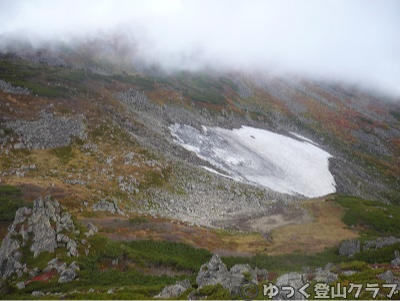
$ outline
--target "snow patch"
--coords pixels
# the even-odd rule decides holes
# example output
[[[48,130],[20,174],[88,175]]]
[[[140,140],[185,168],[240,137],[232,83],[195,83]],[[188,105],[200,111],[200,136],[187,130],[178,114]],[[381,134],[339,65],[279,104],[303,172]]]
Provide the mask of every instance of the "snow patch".
[[[186,125],[173,124],[169,128],[176,142],[188,150],[193,151],[201,158],[209,162],[213,165],[225,171],[235,180],[263,186],[278,192],[290,194],[299,194],[308,197],[316,197],[335,192],[335,181],[329,170],[329,159],[331,155],[313,144],[302,142],[292,138],[261,129],[243,126],[239,129],[230,130],[216,127],[202,127],[202,131]]]
[[[320,145],[319,144],[315,142],[310,139],[303,136],[294,132],[290,132],[290,134],[291,134],[302,140],[312,143],[316,145]]]

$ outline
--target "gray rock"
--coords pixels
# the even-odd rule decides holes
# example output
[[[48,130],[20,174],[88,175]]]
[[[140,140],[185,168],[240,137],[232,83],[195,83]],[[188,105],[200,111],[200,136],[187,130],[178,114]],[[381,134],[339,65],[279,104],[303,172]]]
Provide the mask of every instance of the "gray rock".
[[[19,208],[16,213],[15,218],[13,223],[16,225],[23,223],[27,218],[31,215],[32,211],[31,209],[24,207],[20,208]]]
[[[91,229],[88,231],[83,233],[87,236],[85,237],[88,237],[95,235],[94,234],[93,230]]]
[[[33,205],[33,209],[29,209],[24,207],[17,210],[13,224],[9,227],[7,235],[3,240],[0,249],[0,277],[6,278],[15,273],[20,278],[24,273],[28,273],[33,277],[37,272],[30,271],[20,262],[21,254],[20,247],[31,241],[29,248],[33,253],[34,258],[44,251],[53,252],[57,248],[67,246],[69,256],[77,256],[78,254],[76,242],[72,240],[68,237],[68,232],[74,230],[74,226],[70,214],[61,212],[60,204],[56,200],[52,200],[49,195],[44,198],[39,197],[35,200]],[[55,258],[55,261],[50,261],[46,270],[56,269],[60,272],[66,268],[66,263],[58,263]],[[66,232],[57,234],[54,228],[61,228]]]
[[[14,94],[27,95],[29,94],[29,90],[25,87],[21,87],[17,86],[18,87],[13,86],[9,83],[5,82],[5,81],[0,79],[0,90],[5,91],[3,92]]]
[[[38,276],[39,270],[38,268],[35,268],[30,271],[29,272],[30,277],[32,277],[32,278],[36,276],[37,274]]]
[[[98,233],[98,229],[93,223],[89,222],[87,226],[88,231],[89,230],[92,230],[94,234],[95,233]]]
[[[301,274],[294,272],[292,273],[285,274],[279,277],[276,282],[276,287],[277,285],[280,289],[282,286],[290,286],[294,288],[295,292],[294,296],[289,299],[291,300],[304,300],[305,298],[302,294],[298,293],[298,289],[302,287],[305,284],[306,280],[306,276]],[[283,291],[280,291],[280,292],[276,299],[288,300],[286,299],[287,292]]]
[[[236,274],[245,276],[245,275],[249,274],[251,278],[250,280],[254,282],[258,282],[256,272],[247,264],[235,264],[230,270],[231,274]]]
[[[198,274],[196,278],[196,282],[200,288],[206,285],[214,285],[222,282],[227,275],[228,271],[225,264],[223,264],[220,257],[215,253],[208,263],[202,265]]]
[[[363,249],[364,251],[372,249],[376,250],[381,248],[395,244],[399,242],[400,242],[400,239],[393,236],[389,236],[391,237],[380,237],[375,240],[373,240],[365,241],[364,244]]]
[[[22,143],[18,143],[14,144],[14,149],[18,149],[17,150],[25,148],[25,145]]]
[[[18,282],[16,285],[18,289],[25,289],[25,283],[23,282]]]
[[[71,269],[76,270],[74,271],[79,271],[80,269],[78,265],[77,265],[75,261],[71,263],[68,268]]]
[[[16,229],[26,218],[25,214],[30,211],[24,210],[27,208],[21,208],[17,210],[16,215],[17,219],[15,219],[13,223],[9,228],[5,238],[3,240],[0,249],[0,276],[5,279],[14,273],[21,273],[17,270],[22,266],[19,261],[21,257],[20,246],[20,242],[15,238],[18,233]]]
[[[68,212],[64,212],[57,226],[57,233],[58,233],[64,230],[71,231],[75,229],[73,221],[70,214]]]
[[[391,261],[391,266],[395,267],[399,267],[400,265],[400,255],[398,250],[396,250],[394,254],[395,255],[395,259]]]
[[[353,275],[357,273],[357,271],[351,270],[345,270],[347,271],[343,271],[342,274],[348,276],[349,276]]]
[[[74,269],[68,268],[62,272],[58,281],[60,283],[64,283],[69,282],[75,279],[76,275],[76,273]]]
[[[260,282],[268,280],[268,271],[265,269],[259,269],[257,266],[254,270],[257,277],[257,281]]]
[[[360,252],[360,241],[356,239],[351,239],[353,240],[346,240],[342,242],[339,248],[339,254],[342,255],[349,256],[349,257],[355,254]]]
[[[67,245],[70,240],[70,239],[67,235],[63,234],[57,234],[56,239],[59,247],[61,245]]]
[[[21,255],[19,251],[20,245],[18,241],[12,238],[14,233],[13,229],[14,223],[11,227],[11,229],[3,240],[2,244],[0,248],[0,275],[3,279],[7,278],[18,270],[15,269],[16,263],[20,264],[19,261]]]
[[[210,261],[207,263],[202,265],[196,279],[199,289],[207,285],[215,285],[219,283],[225,288],[229,290],[231,294],[236,295],[239,293],[239,289],[241,284],[246,280],[245,275],[246,273],[250,274],[253,281],[257,283],[258,281],[258,275],[265,277],[267,274],[266,270],[258,270],[259,274],[248,265],[234,265],[229,272],[226,267],[222,262],[220,258],[217,254],[214,254]]]
[[[386,282],[387,283],[393,283],[394,279],[395,278],[393,273],[389,270],[388,270],[385,272],[377,275],[378,279],[379,279]]]
[[[31,149],[49,149],[69,145],[72,137],[78,137],[81,139],[86,139],[84,119],[84,116],[68,117],[61,117],[46,113],[42,111],[38,120],[32,121],[19,120],[17,121],[10,121],[6,123],[6,126],[13,130],[17,133],[22,141],[21,145],[23,148],[27,147]]]
[[[173,298],[177,297],[183,293],[183,292],[192,287],[189,281],[189,280],[186,279],[182,281],[177,281],[175,285],[168,286],[163,289],[160,293],[161,294],[156,295],[155,298],[163,298],[161,299]]]
[[[112,213],[112,214],[117,213],[123,215],[124,215],[123,211],[119,209],[119,208],[115,199],[114,198],[113,202],[109,202],[103,199],[94,205],[93,206],[93,210],[96,211],[104,211]]]
[[[319,282],[331,283],[337,280],[338,280],[338,275],[334,273],[331,272],[330,269],[333,265],[332,263],[328,263],[324,268],[317,268],[315,271],[315,276],[313,279],[314,281]]]
[[[28,224],[31,228],[31,232],[34,234],[33,243],[29,249],[34,253],[34,257],[37,257],[41,252],[46,251],[53,253],[57,246],[56,237],[56,233],[53,228],[50,221],[56,219],[55,213],[60,211],[59,204],[57,201],[52,201],[48,195],[45,199],[39,198],[35,200],[31,217],[28,222]]]
[[[68,255],[74,257],[78,256],[77,244],[74,240],[70,240],[67,245]]]
[[[42,271],[45,272],[49,272],[54,269],[57,270],[58,273],[62,273],[67,267],[67,264],[64,262],[60,261],[56,258],[53,259],[49,261],[47,267]]]
[[[41,297],[45,295],[43,292],[39,291],[33,291],[31,295],[34,297]]]

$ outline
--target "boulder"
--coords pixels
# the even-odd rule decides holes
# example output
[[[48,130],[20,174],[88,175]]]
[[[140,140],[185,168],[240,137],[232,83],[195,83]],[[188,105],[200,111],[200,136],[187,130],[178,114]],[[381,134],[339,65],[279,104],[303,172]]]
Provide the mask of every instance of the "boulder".
[[[76,273],[74,269],[68,268],[62,272],[58,281],[60,283],[64,283],[69,282],[75,279],[76,275]]]
[[[317,268],[315,271],[315,277],[312,279],[316,282],[320,282],[331,283],[337,280],[338,280],[338,275],[334,273],[331,272],[330,269],[333,265],[328,263],[324,268]]]
[[[39,291],[33,291],[31,295],[34,297],[41,297],[45,295],[43,292]]]
[[[96,211],[104,211],[112,213],[112,214],[117,213],[123,215],[124,215],[123,211],[119,209],[118,204],[117,206],[117,202],[114,198],[113,202],[109,202],[104,199],[102,199],[97,203],[93,205],[93,210]]]
[[[399,251],[396,250],[394,254],[395,255],[395,259],[391,261],[391,266],[395,267],[399,267],[400,265],[400,256]]]
[[[305,298],[302,294],[298,293],[298,290],[306,283],[306,279],[305,275],[294,272],[286,274],[285,274],[279,277],[276,282],[276,287],[277,285],[280,289],[283,286],[289,286],[294,288],[295,292],[294,296],[289,299],[294,300],[304,300]],[[287,300],[287,292],[281,290],[276,299],[283,300]]]
[[[70,240],[67,245],[68,255],[68,256],[77,257],[78,255],[77,244],[74,240]]]
[[[57,234],[56,239],[57,242],[59,247],[61,246],[65,246],[70,240],[70,239],[67,235],[63,234]]]
[[[378,279],[379,279],[386,282],[387,283],[393,283],[394,279],[395,278],[393,273],[389,270],[388,270],[385,272],[377,275]]]
[[[49,272],[54,269],[57,270],[58,273],[62,273],[67,267],[67,264],[64,262],[60,261],[56,258],[53,259],[49,261],[47,267],[42,271],[45,272]]]
[[[92,230],[94,234],[95,233],[98,233],[98,229],[93,223],[89,222],[87,226],[88,231],[89,230]]]
[[[21,289],[25,289],[25,283],[23,282],[19,282],[16,284],[17,288],[21,290]]]
[[[220,257],[215,253],[208,263],[202,265],[198,274],[196,278],[196,282],[200,288],[207,285],[216,285],[217,283],[221,283],[227,278],[229,273],[227,269],[225,264],[223,264]]]
[[[175,285],[168,286],[163,289],[159,294],[154,297],[158,298],[166,299],[169,298],[173,298],[177,297],[183,293],[183,292],[192,287],[189,281],[189,280],[186,279],[182,281],[177,281]]]

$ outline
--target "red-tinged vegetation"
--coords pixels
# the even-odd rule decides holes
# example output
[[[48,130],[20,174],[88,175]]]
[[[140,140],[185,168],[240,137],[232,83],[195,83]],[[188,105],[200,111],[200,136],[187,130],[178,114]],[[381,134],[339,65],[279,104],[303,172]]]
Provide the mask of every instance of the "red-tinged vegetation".
[[[34,277],[26,282],[25,284],[28,284],[32,282],[43,282],[47,283],[48,282],[54,278],[55,278],[58,273],[54,270],[52,270],[52,271],[44,273],[40,275]]]

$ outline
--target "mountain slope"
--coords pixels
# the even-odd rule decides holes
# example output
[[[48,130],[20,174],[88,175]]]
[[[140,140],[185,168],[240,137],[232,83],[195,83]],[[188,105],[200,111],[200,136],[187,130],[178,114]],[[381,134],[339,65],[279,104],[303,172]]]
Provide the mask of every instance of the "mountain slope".
[[[154,296],[160,288],[200,269],[199,261],[189,266],[180,266],[189,251],[185,249],[172,262],[162,259],[161,267],[152,265],[161,257],[159,253],[146,257],[140,245],[128,241],[147,238],[187,243],[227,256],[274,255],[300,252],[306,254],[328,250],[320,256],[337,263],[346,259],[333,253],[340,241],[366,235],[375,237],[398,234],[397,228],[391,228],[397,217],[397,212],[391,218],[389,212],[397,210],[400,200],[400,109],[398,102],[342,85],[295,78],[274,78],[262,73],[222,72],[211,70],[199,72],[165,72],[137,61],[133,65],[112,48],[105,55],[101,42],[74,48],[62,48],[54,50],[16,49],[0,55],[0,183],[20,187],[22,199],[29,203],[41,196],[52,194],[75,218],[75,227],[93,222],[101,233],[87,240],[95,248],[93,257],[78,263],[87,267],[82,274],[82,290],[90,286],[90,273],[105,272],[98,285],[111,285],[107,278],[113,279],[122,286],[124,275],[137,282],[137,271],[160,274],[163,268],[173,276],[155,280],[149,276],[156,286],[143,296]],[[225,143],[241,128],[253,131],[242,149],[252,149],[254,138],[267,148],[268,140],[262,141],[258,134],[267,131],[290,140],[293,146],[310,146],[303,151],[319,149],[332,157],[326,157],[327,171],[333,178],[337,195],[305,200],[303,184],[296,190],[296,178],[288,182],[292,186],[282,191],[271,186],[233,180],[230,170],[180,146],[176,139],[181,137],[171,130],[174,126],[191,129],[186,138],[193,140],[192,147],[201,140],[206,151],[213,150],[203,139],[213,131],[225,134],[211,141]],[[341,200],[342,193],[375,201],[380,218],[388,219],[390,226],[384,230],[374,218],[345,217],[350,203]],[[233,138],[233,148],[226,148],[219,158],[239,173],[244,173],[248,158],[246,152],[240,153],[238,143]],[[305,165],[300,165],[299,181],[312,187],[316,178],[301,178],[311,170]],[[271,172],[277,165],[256,154],[264,167],[259,172]],[[124,265],[112,264],[111,259],[125,260],[132,269],[124,270]],[[2,239],[12,220],[2,220]],[[203,250],[202,263],[208,260],[210,254]],[[295,157],[291,164],[296,164],[298,150],[289,156]],[[105,243],[111,247],[102,253],[101,245]],[[40,264],[54,255],[44,254]],[[76,235],[79,248],[85,249],[78,241],[85,238]],[[100,266],[94,266],[90,260],[100,260]],[[285,173],[277,173],[277,177],[286,180]],[[2,204],[4,211],[15,207]],[[354,203],[363,204],[361,200],[354,197]],[[325,259],[317,260],[320,265],[327,263]],[[29,281],[29,276],[24,274],[23,281]],[[382,258],[384,263],[393,254]],[[373,209],[361,207],[366,213]],[[312,157],[307,164],[315,164]],[[326,229],[326,234],[320,234],[322,228]],[[73,288],[65,286],[65,292]]]

